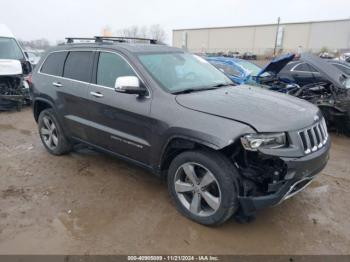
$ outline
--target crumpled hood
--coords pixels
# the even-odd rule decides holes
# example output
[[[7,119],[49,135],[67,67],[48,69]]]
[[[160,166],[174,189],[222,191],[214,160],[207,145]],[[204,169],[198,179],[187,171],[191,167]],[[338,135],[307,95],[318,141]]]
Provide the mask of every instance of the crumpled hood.
[[[249,125],[260,132],[275,132],[299,130],[313,124],[315,116],[320,114],[319,109],[310,103],[294,97],[276,92],[265,90],[259,87],[245,85],[198,92],[187,94],[181,94],[176,97],[176,101],[181,105],[187,108],[205,113],[222,117],[238,121]]]
[[[293,54],[287,54],[275,58],[262,69],[257,76],[258,77],[265,73],[265,72],[270,73],[275,75],[279,73],[288,63],[294,59],[295,55]]]

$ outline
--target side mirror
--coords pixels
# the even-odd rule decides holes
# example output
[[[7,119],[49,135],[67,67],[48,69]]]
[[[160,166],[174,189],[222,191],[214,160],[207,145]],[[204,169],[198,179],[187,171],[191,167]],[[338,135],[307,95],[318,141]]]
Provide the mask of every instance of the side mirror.
[[[141,87],[140,83],[139,78],[138,78],[134,76],[122,76],[124,77],[119,77],[116,79],[115,86],[115,91],[118,92],[128,94],[133,94],[144,95],[146,94],[146,90],[145,89]]]
[[[23,73],[26,75],[31,73],[33,69],[32,64],[28,61],[24,61],[23,64]]]

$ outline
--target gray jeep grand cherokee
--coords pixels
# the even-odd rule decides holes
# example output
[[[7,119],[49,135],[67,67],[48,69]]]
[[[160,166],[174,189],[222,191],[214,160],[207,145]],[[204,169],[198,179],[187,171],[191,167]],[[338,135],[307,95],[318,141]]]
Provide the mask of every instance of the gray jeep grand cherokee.
[[[69,152],[74,144],[81,143],[135,163],[166,179],[171,196],[180,212],[196,222],[207,225],[221,224],[235,214],[240,217],[254,216],[256,210],[275,205],[299,192],[309,184],[317,173],[327,164],[330,141],[324,119],[316,106],[294,97],[246,85],[236,86],[222,73],[203,59],[179,49],[157,44],[152,40],[148,43],[136,43],[135,39],[94,37],[90,43],[75,43],[73,39],[68,39],[68,43],[54,48],[45,55],[33,73],[33,109],[35,119],[38,123],[41,140],[48,151],[55,155],[61,155]]]

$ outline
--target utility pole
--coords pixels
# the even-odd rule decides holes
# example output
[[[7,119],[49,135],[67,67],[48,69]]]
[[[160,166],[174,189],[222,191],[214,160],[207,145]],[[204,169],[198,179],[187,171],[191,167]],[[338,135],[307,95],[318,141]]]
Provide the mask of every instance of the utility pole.
[[[274,57],[276,56],[277,46],[278,37],[279,31],[280,21],[280,17],[278,17],[277,23],[277,27],[275,40],[274,53]]]

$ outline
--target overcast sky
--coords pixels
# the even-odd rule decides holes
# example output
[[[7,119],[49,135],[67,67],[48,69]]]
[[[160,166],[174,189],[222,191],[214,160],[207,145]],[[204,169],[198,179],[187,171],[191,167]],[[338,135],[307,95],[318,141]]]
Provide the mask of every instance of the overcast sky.
[[[134,25],[147,26],[154,24],[161,24],[166,31],[169,43],[171,39],[171,30],[182,28],[210,27],[219,26],[244,25],[266,23],[274,23],[279,15],[284,22],[338,19],[350,18],[350,0],[228,0],[214,0],[209,1],[199,0],[102,0],[1,0],[0,5],[1,12],[0,19],[0,24],[6,24],[19,39],[28,40],[43,38],[47,38],[53,43],[67,36],[92,36],[101,34],[102,28],[109,26],[113,31]]]

